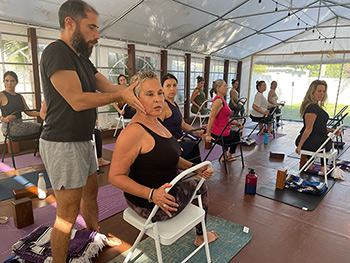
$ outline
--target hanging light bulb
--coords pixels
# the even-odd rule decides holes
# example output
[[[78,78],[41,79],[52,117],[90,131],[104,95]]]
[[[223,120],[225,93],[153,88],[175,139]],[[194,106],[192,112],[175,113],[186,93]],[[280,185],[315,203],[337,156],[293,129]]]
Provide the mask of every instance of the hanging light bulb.
[[[324,40],[324,43],[327,43],[327,40]]]
[[[277,14],[278,10],[278,5],[277,7],[278,3],[276,2],[275,14]]]
[[[315,28],[313,26],[312,33],[316,32],[315,31]]]
[[[321,35],[319,35],[319,39],[321,39]]]
[[[291,14],[289,10],[288,12],[288,16],[289,18]]]
[[[333,42],[330,40],[329,43],[330,44]]]
[[[262,0],[258,0],[259,6],[261,6]]]
[[[297,27],[301,26],[300,25],[300,19],[298,17]]]

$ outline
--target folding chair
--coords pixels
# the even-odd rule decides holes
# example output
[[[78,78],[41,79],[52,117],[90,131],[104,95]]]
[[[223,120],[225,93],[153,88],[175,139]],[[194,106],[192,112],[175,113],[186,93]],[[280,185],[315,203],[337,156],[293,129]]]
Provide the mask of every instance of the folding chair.
[[[263,126],[259,129],[258,134],[262,131],[262,130],[267,128],[267,124],[272,124],[273,126],[272,130],[273,136],[274,139],[275,137],[275,116],[274,116],[277,109],[277,107],[275,107],[271,113],[269,113],[272,117],[273,118],[269,121],[265,121],[266,118],[267,120],[268,114],[263,116],[263,120],[259,121],[253,129],[249,134],[247,137],[249,138],[251,135],[259,125],[261,123],[263,123]]]
[[[279,125],[283,128],[282,123],[282,113],[281,108],[285,105],[285,101],[281,101],[278,103],[282,105],[277,108],[281,110],[279,112],[278,114],[277,109],[276,110],[274,116],[276,124],[276,131]],[[279,117],[279,121],[278,119]],[[280,121],[280,125],[279,123]]]
[[[243,106],[242,111],[233,110],[233,115],[234,117],[238,117],[240,113],[241,116],[239,117],[244,117],[245,115],[245,110],[244,106],[247,100],[247,98],[245,97],[240,98],[237,102],[237,104],[242,104]]]
[[[115,131],[113,135],[113,137],[115,137],[117,133],[120,123],[122,124],[122,128],[124,129],[127,124],[132,120],[130,119],[125,119],[123,115],[121,113],[120,115],[116,117],[117,122]],[[122,111],[124,111],[127,105],[126,103],[125,103],[122,109]]]
[[[144,234],[147,235],[155,240],[158,262],[163,262],[160,244],[165,245],[170,245],[193,228],[199,223],[202,225],[203,233],[206,233],[205,214],[205,210],[203,209],[201,196],[198,192],[205,179],[202,177],[194,192],[191,200],[197,198],[199,206],[193,205],[191,201],[181,213],[174,217],[164,221],[154,221],[153,218],[159,208],[156,204],[147,219],[140,217],[135,211],[129,208],[123,211],[123,219],[136,228],[140,230],[139,234],[124,261],[124,263],[128,262]],[[206,161],[184,171],[171,181],[170,183],[172,187],[166,189],[167,192],[178,182],[187,175],[202,167],[208,165],[210,169],[212,167],[210,162]],[[207,263],[211,262],[207,235],[204,234],[204,243],[198,247],[181,262],[185,262],[190,258],[204,246],[206,251]]]
[[[198,127],[200,128],[196,128],[184,133],[178,140],[179,142],[183,141],[186,142],[189,140],[197,143],[195,147],[198,147],[199,150],[199,143],[201,142],[201,138],[198,136],[191,134],[196,131],[201,130],[205,131],[206,129],[202,127]],[[199,152],[199,156],[193,156],[195,157],[190,156],[190,158],[188,158],[182,157],[189,161],[197,163],[201,162],[200,158],[201,158],[200,154]],[[187,140],[185,139],[188,138]]]
[[[327,127],[335,129],[338,125],[343,124],[344,115],[343,114],[346,110],[348,107],[348,105],[346,105],[334,116],[329,118],[329,120],[327,124]],[[342,134],[340,134],[340,143],[338,140],[338,136],[336,137],[336,141],[338,153],[339,153],[339,150],[343,148],[343,145]],[[345,115],[346,116],[348,113],[345,114]],[[339,121],[340,120],[342,121]]]
[[[298,172],[296,175],[297,176],[302,172],[307,170],[312,164],[313,163],[312,161],[318,157],[323,158],[324,164],[324,180],[328,188],[328,181],[327,177],[333,170],[336,166],[336,158],[335,158],[338,152],[337,151],[334,147],[334,143],[332,143],[332,148],[330,151],[326,152],[325,148],[324,148],[328,141],[334,139],[332,138],[336,137],[336,133],[344,127],[344,123],[337,127],[332,133],[329,133],[327,138],[324,142],[318,149],[316,152],[309,151],[305,150],[301,150],[300,153],[306,155],[311,156],[311,157]],[[326,159],[332,159],[332,163],[333,163],[332,167],[328,172],[327,170],[327,166]]]
[[[225,152],[225,148],[232,146],[236,144],[239,145],[240,149],[240,154],[234,157],[236,157],[241,156],[242,167],[244,168],[244,161],[243,156],[242,143],[240,131],[238,132],[239,134],[239,138],[240,138],[239,142],[232,143],[230,144],[225,144],[224,139],[223,133],[225,130],[227,126],[232,125],[230,124],[234,121],[243,120],[243,121],[242,125],[244,125],[246,121],[245,117],[237,117],[229,120],[225,126],[216,140],[214,140],[214,142],[210,150],[205,157],[204,160],[206,160],[214,148],[217,144],[222,146],[222,153],[219,159],[219,163],[222,157],[224,158],[225,173],[227,173],[226,157]]]
[[[8,140],[10,148],[12,161],[13,165],[13,168],[16,169],[15,161],[13,151],[12,142],[17,142],[36,139],[36,142],[34,152],[34,157],[39,150],[39,141],[40,135],[42,130],[43,122],[41,123],[41,127],[38,133],[31,134],[23,136],[11,136],[9,126],[10,122],[8,122],[7,125],[7,129],[6,134],[4,134],[5,137],[2,156],[2,162],[4,162],[5,152],[7,144],[7,140]],[[41,110],[36,109],[32,109],[30,110],[22,110],[13,112],[11,115],[13,115],[19,112],[27,112],[34,111],[38,112]]]
[[[190,125],[193,126],[193,123],[194,125],[196,119],[199,118],[199,127],[203,127],[203,125],[205,121],[205,119],[209,118],[210,114],[210,112],[209,112],[206,114],[202,114],[200,113],[201,109],[205,107],[206,103],[212,102],[212,100],[205,100],[200,107],[200,108],[196,114],[191,113],[191,116],[195,116],[194,117]]]

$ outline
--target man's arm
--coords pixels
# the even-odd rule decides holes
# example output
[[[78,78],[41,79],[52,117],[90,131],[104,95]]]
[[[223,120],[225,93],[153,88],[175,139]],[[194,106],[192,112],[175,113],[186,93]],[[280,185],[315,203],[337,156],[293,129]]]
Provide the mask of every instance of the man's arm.
[[[75,71],[60,70],[56,72],[52,75],[50,79],[55,88],[60,94],[75,111],[80,111],[88,109],[93,108],[99,107],[122,99],[128,102],[131,101],[130,105],[137,109],[144,111],[144,109],[142,105],[137,99],[133,93],[133,88],[138,83],[135,83],[129,87],[122,89],[118,91],[111,89],[111,92],[97,93],[87,92],[83,92],[79,78]],[[97,73],[97,77],[96,80],[98,84],[97,87],[100,87],[101,83],[100,84],[102,74]]]

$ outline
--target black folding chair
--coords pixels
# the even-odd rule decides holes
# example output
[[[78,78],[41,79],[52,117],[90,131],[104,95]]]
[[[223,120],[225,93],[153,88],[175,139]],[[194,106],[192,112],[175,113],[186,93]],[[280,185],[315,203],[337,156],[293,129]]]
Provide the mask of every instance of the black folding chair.
[[[2,156],[2,162],[4,162],[5,152],[5,151],[7,147],[7,139],[9,142],[10,149],[11,153],[11,156],[14,170],[15,169],[16,169],[13,151],[12,142],[17,142],[29,140],[36,140],[36,143],[34,151],[34,157],[39,150],[39,140],[42,129],[43,122],[41,123],[41,127],[38,133],[31,134],[23,136],[11,136],[9,126],[10,122],[8,122],[7,125],[7,129],[5,134],[4,135],[5,137]],[[14,115],[19,112],[27,112],[34,111],[38,112],[41,111],[37,109],[33,109],[31,110],[22,110],[13,112],[11,115]]]
[[[239,137],[239,141],[234,143],[229,144],[225,144],[223,133],[225,130],[227,126],[232,125],[230,124],[234,121],[243,120],[242,126],[243,125],[244,125],[246,121],[245,117],[238,117],[230,119],[224,127],[217,139],[214,140],[212,146],[210,150],[207,154],[203,161],[207,160],[208,157],[214,148],[217,144],[222,146],[222,153],[219,159],[219,163],[222,157],[224,158],[225,173],[227,173],[227,169],[226,160],[225,149],[236,144],[239,145],[240,150],[240,154],[232,157],[241,157],[242,166],[244,169],[244,163],[242,146],[241,135],[240,131],[238,131]]]
[[[189,141],[196,142],[196,146],[199,150],[199,143],[201,142],[201,138],[198,138],[191,134],[193,133],[193,132],[201,130],[205,131],[206,129],[203,127],[198,127],[200,128],[196,128],[184,133],[180,138],[179,141],[180,142],[182,141],[187,142]],[[199,163],[201,162],[201,157],[199,152],[199,156],[192,156],[190,153],[189,158],[184,158],[187,160],[192,162]]]
[[[274,107],[272,111],[268,114],[264,115],[262,120],[258,122],[251,132],[249,133],[248,137],[252,136],[251,135],[259,125],[261,123],[263,123],[262,127],[259,129],[258,134],[260,134],[262,130],[266,129],[268,124],[272,124],[273,126],[272,130],[273,136],[274,139],[275,137],[275,113],[277,109],[277,107]],[[269,121],[267,121],[269,115],[271,116],[271,120]]]

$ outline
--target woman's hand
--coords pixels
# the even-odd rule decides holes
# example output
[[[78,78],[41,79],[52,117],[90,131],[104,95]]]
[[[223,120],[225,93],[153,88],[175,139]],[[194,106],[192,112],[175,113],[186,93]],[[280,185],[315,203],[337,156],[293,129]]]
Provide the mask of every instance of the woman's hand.
[[[205,140],[208,144],[209,143],[213,140],[216,140],[210,135],[205,135]]]
[[[2,118],[2,121],[5,122],[10,122],[14,120],[15,118],[16,120],[16,116],[14,115],[9,115],[7,116]]]
[[[301,146],[300,143],[296,149],[296,153],[299,155],[301,150]]]
[[[154,203],[158,206],[170,217],[172,217],[170,212],[168,211],[177,211],[178,204],[175,202],[175,198],[171,195],[166,192],[165,189],[171,187],[172,185],[168,183],[166,183],[160,187],[159,188],[154,190],[152,198],[153,203]]]
[[[213,173],[213,168],[209,169],[208,170],[208,166],[204,166],[200,168],[195,171],[202,176],[207,180],[207,179],[211,178],[211,177]]]

